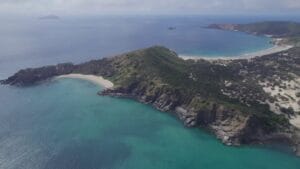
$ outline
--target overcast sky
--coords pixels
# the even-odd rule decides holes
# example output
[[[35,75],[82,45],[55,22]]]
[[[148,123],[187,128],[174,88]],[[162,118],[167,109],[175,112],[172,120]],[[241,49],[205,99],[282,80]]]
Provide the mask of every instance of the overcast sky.
[[[9,14],[38,14],[43,15],[47,14],[70,15],[93,14],[97,15],[106,14],[287,14],[300,13],[300,0],[0,0],[0,13]]]

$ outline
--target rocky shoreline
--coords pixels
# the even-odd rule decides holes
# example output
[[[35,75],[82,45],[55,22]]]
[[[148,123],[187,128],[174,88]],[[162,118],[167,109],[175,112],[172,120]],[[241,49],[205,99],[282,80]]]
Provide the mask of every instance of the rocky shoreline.
[[[264,103],[273,98],[265,92],[259,82],[263,80],[275,81],[269,77],[282,78],[293,78],[289,73],[298,74],[300,61],[298,55],[300,49],[290,49],[287,56],[279,53],[249,60],[243,60],[223,61],[219,60],[214,62],[203,60],[192,61],[179,58],[175,52],[163,47],[156,46],[149,48],[135,51],[123,54],[115,57],[96,60],[76,65],[69,63],[32,69],[33,68],[21,70],[0,83],[17,86],[29,86],[50,78],[61,75],[72,74],[78,74],[102,76],[114,83],[114,87],[100,92],[98,94],[107,96],[129,98],[136,100],[142,103],[151,105],[158,110],[165,112],[169,112],[175,115],[188,127],[199,127],[207,129],[213,133],[226,145],[261,144],[266,144],[275,142],[285,144],[294,148],[295,152],[300,150],[299,143],[299,129],[293,126],[289,122],[289,116],[298,112],[293,111],[286,113],[276,114],[270,110],[268,104]]]
[[[149,96],[144,93],[136,89],[131,89],[120,88],[116,89],[108,89],[98,92],[99,95],[104,96],[108,96],[120,98],[129,98],[138,101],[142,103],[151,105],[154,108],[163,112],[169,112],[175,115],[183,122],[186,127],[198,127],[205,128],[215,134],[217,138],[221,140],[225,144],[231,146],[231,145],[236,146],[247,144],[260,144],[281,143],[291,145],[296,153],[299,148],[294,140],[300,140],[294,134],[294,129],[290,128],[285,131],[276,132],[266,131],[262,125],[260,120],[253,116],[244,115],[242,112],[235,112],[239,110],[235,110],[229,109],[216,103],[211,105],[210,109],[201,110],[203,114],[195,111],[195,107],[181,103],[172,92],[169,94],[157,92],[159,94],[155,96]]]

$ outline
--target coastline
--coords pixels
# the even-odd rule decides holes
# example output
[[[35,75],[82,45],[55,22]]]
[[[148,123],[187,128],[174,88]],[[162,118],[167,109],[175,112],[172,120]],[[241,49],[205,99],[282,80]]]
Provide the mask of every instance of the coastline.
[[[107,89],[112,88],[113,88],[114,84],[110,81],[106,79],[105,79],[101,76],[92,75],[76,74],[69,74],[65,75],[62,75],[54,77],[57,79],[67,78],[76,79],[86,80],[91,82],[97,85],[99,85]]]
[[[136,51],[127,54],[123,54],[112,59],[106,59],[94,60],[77,65],[69,64],[61,64],[36,68],[23,69],[13,75],[4,81],[4,84],[19,86],[26,86],[33,85],[37,82],[51,78],[77,78],[87,80],[103,86],[103,78],[98,76],[85,74],[97,74],[101,75],[107,73],[127,83],[122,83],[111,90],[102,90],[97,94],[107,96],[131,98],[145,104],[150,104],[158,110],[165,112],[172,112],[188,127],[201,126],[209,128],[224,144],[239,145],[245,140],[249,141],[244,144],[267,143],[281,139],[289,141],[294,147],[299,145],[296,135],[298,130],[291,128],[287,118],[274,114],[266,114],[266,116],[257,116],[265,113],[269,107],[261,107],[251,103],[254,101],[259,101],[264,99],[266,94],[261,90],[256,90],[260,81],[268,81],[272,86],[278,79],[283,79],[289,73],[297,73],[297,64],[292,66],[281,62],[281,61],[268,56],[255,59],[251,63],[241,59],[235,62],[241,66],[236,69],[236,64],[223,67],[218,70],[220,63],[196,62],[185,62],[177,57],[176,53],[171,50],[164,47],[156,46]],[[285,52],[281,55],[274,53],[274,57],[281,57],[288,62],[297,63],[297,54],[300,48],[295,48],[298,49]],[[236,106],[231,106],[232,103],[218,96],[219,91],[237,99],[239,105],[243,101],[246,105]],[[168,78],[167,85],[161,86],[161,83],[143,83],[162,78]],[[190,84],[191,88],[182,89],[178,88],[178,82],[182,84],[186,82]],[[186,70],[190,71],[193,81],[189,80],[185,81],[186,77]],[[281,66],[282,72],[278,75],[275,66]],[[213,99],[206,100],[207,94],[216,95]],[[168,72],[176,72],[176,75],[170,74],[166,75],[166,71],[165,66],[169,68]],[[140,74],[137,74],[123,71],[129,69]],[[206,69],[212,65],[218,67],[217,69]],[[211,84],[225,84],[223,85],[211,85],[207,87],[207,80]],[[257,77],[257,75],[263,75],[267,71],[267,77]],[[142,77],[132,83],[132,78],[137,79],[137,76]],[[233,85],[228,86],[226,81],[233,83]],[[245,71],[254,73],[245,74],[241,73]],[[187,102],[182,98],[190,98]],[[254,108],[248,109],[248,104]],[[159,73],[152,74],[153,70]],[[177,69],[182,66],[185,69]],[[254,83],[248,86],[248,82]],[[110,86],[105,87],[110,87],[113,85],[110,81]],[[152,63],[160,64],[154,66]],[[78,74],[71,74],[76,71]],[[212,113],[217,114],[211,117]],[[147,71],[142,71],[145,67]],[[290,88],[295,88],[291,84]],[[270,131],[270,127],[275,129]],[[267,127],[263,124],[268,123]],[[220,75],[225,78],[219,78]],[[246,134],[242,133],[247,130]],[[159,55],[161,57],[153,57]],[[285,86],[290,85],[285,83]],[[258,127],[253,128],[254,125]]]
[[[293,45],[273,45],[275,46],[265,49],[254,52],[246,53],[241,55],[235,56],[204,56],[198,55],[200,56],[192,55],[180,55],[178,56],[185,60],[190,60],[188,59],[195,60],[203,59],[208,60],[228,60],[245,59],[249,59],[257,57],[261,57],[262,56],[276,53],[280,52],[285,51],[294,47]]]

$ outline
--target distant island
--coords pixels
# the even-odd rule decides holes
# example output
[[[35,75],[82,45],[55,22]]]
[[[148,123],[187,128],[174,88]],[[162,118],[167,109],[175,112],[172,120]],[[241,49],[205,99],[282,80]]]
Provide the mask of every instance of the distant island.
[[[96,77],[102,77],[111,82],[105,82],[108,87],[104,90],[99,92],[99,95],[130,98],[152,106],[161,111],[173,113],[188,127],[199,127],[207,129],[214,134],[226,145],[260,144],[279,143],[291,146],[298,155],[300,154],[300,47],[294,47],[285,51],[249,59],[219,60],[207,60],[203,59],[193,60],[185,60],[181,58],[173,51],[164,47],[156,46],[119,55],[114,57],[91,61],[77,65],[67,63],[36,68],[23,69],[7,79],[0,82],[4,84],[18,86],[28,86],[37,84],[42,81],[63,75],[71,75],[77,78],[84,78],[84,75],[89,75],[89,79]],[[252,28],[250,23],[251,30],[255,29],[255,34],[267,35],[288,39],[297,38],[298,34],[292,29],[286,32],[267,32]],[[234,25],[215,24],[209,26],[209,28],[241,31],[250,30],[243,27]],[[287,23],[276,22],[271,27],[275,30]]]
[[[40,17],[37,19],[44,20],[58,20],[61,18],[59,16],[55,15],[48,15]]]
[[[175,27],[170,27],[167,29],[171,30],[175,30],[177,28]]]

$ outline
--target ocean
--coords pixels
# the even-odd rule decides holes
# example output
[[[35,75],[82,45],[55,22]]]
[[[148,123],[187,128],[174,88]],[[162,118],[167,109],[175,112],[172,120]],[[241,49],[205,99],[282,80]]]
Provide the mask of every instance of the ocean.
[[[142,17],[134,16],[102,16],[100,17],[62,17],[58,20],[41,20],[34,17],[0,18],[1,23],[0,32],[0,78],[7,77],[19,69],[27,67],[34,67],[65,62],[69,62],[80,63],[92,59],[96,59],[113,56],[122,53],[155,45],[161,45],[169,48],[175,51],[180,55],[206,56],[208,57],[223,56],[233,56],[268,48],[272,46],[269,38],[248,35],[243,33],[216,30],[203,28],[212,23],[240,23],[257,21],[259,19],[253,18],[219,17],[183,16],[146,16]],[[170,31],[169,27],[175,27],[176,29]]]
[[[295,156],[290,149],[276,145],[268,147],[256,146],[226,147],[212,135],[205,130],[194,128],[187,128],[171,114],[158,111],[149,106],[127,99],[120,99],[96,95],[102,87],[86,81],[71,79],[60,79],[45,82],[39,85],[22,88],[0,85],[0,169],[151,169],[180,169],[184,168],[223,169],[299,169],[300,163],[300,158]],[[39,20],[35,18],[7,18],[1,19],[4,24],[0,27],[0,80],[7,77],[21,68],[34,67],[65,62],[72,62],[77,63],[113,55],[140,48],[156,45],[162,45],[170,48],[180,54],[191,55],[205,55],[211,57],[222,55],[233,56],[270,47],[269,38],[257,37],[241,33],[210,30],[202,28],[208,24],[216,22],[227,22],[242,23],[264,20],[267,18],[235,17],[189,16],[184,17],[166,16],[129,16],[102,16],[85,18],[68,17],[57,20]],[[177,27],[169,31],[168,27]]]

